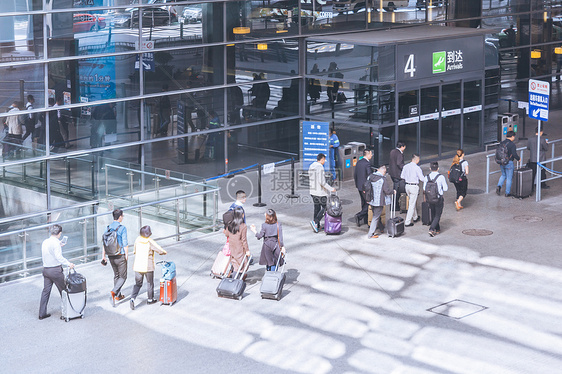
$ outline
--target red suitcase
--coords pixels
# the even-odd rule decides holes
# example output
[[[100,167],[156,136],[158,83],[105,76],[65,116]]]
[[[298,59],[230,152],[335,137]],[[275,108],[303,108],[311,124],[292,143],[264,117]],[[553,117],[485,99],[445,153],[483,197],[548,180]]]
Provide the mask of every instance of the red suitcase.
[[[165,304],[168,305],[172,305],[177,299],[177,284],[175,276],[172,280],[168,280],[160,279],[160,299],[161,305]]]

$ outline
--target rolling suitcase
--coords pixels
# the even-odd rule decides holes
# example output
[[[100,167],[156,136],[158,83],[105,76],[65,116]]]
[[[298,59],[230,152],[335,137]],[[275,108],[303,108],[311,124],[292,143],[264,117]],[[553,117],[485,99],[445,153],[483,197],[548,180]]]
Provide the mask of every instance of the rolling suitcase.
[[[430,226],[432,222],[433,219],[432,214],[429,203],[425,201],[421,203],[422,217],[422,225],[425,225]]]
[[[231,260],[230,256],[225,256],[221,249],[217,255],[212,267],[210,274],[211,278],[224,278],[230,275],[232,271]]]
[[[330,216],[326,211],[325,216],[324,232],[329,235],[334,235],[339,234],[341,233],[342,223],[342,216],[334,217]]]
[[[65,281],[66,288],[62,291],[61,304],[61,318],[67,322],[71,319],[78,318],[84,318],[84,312],[87,300],[86,290],[86,281],[85,277],[75,271],[76,270],[71,269]]]
[[[404,233],[405,225],[404,219],[401,217],[396,217],[395,214],[396,195],[393,194],[390,212],[390,217],[387,223],[386,229],[389,237],[396,237],[401,235]]]
[[[513,195],[518,198],[525,198],[531,195],[533,186],[532,173],[532,169],[524,167],[514,170],[515,180],[514,186],[515,188]]]
[[[279,269],[279,263],[282,256],[281,252],[276,265],[275,271],[266,271],[262,279],[262,283],[260,289],[262,299],[274,299],[278,301],[281,299],[282,294],[284,285],[286,278],[284,271],[286,261],[284,260],[283,265],[281,269]]]
[[[409,203],[409,197],[407,194],[403,193],[401,195],[400,193],[399,203],[400,211],[401,213],[405,213],[408,211]]]
[[[177,291],[176,270],[175,263],[171,262],[164,261],[160,261],[156,264],[162,264],[162,276],[160,280],[160,295],[159,300],[162,305],[171,305],[176,302],[177,298]]]
[[[242,265],[233,278],[223,278],[217,287],[216,290],[218,296],[221,297],[234,299],[241,300],[244,291],[246,287],[246,284],[243,278],[247,271],[251,260],[251,256],[247,256],[244,260]]]

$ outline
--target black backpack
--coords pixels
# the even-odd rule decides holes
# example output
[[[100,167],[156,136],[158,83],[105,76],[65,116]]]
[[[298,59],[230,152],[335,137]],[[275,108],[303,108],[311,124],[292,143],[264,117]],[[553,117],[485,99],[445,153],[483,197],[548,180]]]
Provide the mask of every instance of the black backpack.
[[[370,175],[364,183],[362,187],[361,192],[364,198],[367,203],[371,202],[373,199],[373,189]]]
[[[508,153],[508,151],[507,144],[509,140],[505,140],[501,142],[496,150],[495,156],[495,160],[497,164],[502,165],[506,165],[509,163],[510,159]]]
[[[326,210],[328,215],[332,217],[340,217],[342,214],[342,206],[341,201],[337,195],[332,194],[328,197]]]
[[[462,164],[463,160],[462,161],[458,163],[451,166],[449,173],[449,181],[453,183],[457,183],[461,182],[464,174],[462,168]]]
[[[440,174],[439,174],[433,179],[429,179],[429,175],[425,178],[427,178],[427,182],[424,190],[426,199],[427,202],[431,204],[435,204],[439,202],[440,195],[438,186],[436,182],[437,178],[439,178]]]
[[[110,229],[108,226],[102,237],[102,240],[105,252],[109,256],[115,256],[120,254],[120,247],[118,243],[117,236],[117,232],[121,224],[115,229]]]

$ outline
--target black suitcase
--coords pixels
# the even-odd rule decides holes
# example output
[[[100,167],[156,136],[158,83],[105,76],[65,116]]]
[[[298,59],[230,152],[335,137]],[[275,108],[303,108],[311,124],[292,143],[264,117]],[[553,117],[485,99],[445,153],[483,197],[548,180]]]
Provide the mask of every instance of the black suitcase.
[[[392,199],[390,217],[387,223],[386,229],[387,229],[388,236],[392,237],[396,237],[401,235],[404,233],[405,225],[404,219],[401,217],[395,217],[395,211],[396,195],[393,195]]]
[[[281,269],[279,269],[279,263],[282,255],[281,253],[277,262],[275,271],[266,271],[262,279],[262,283],[260,289],[262,299],[274,299],[278,301],[281,299],[282,294],[284,285],[286,278],[284,271],[286,261],[284,260],[283,265]]]
[[[234,299],[241,300],[244,291],[246,287],[246,284],[243,278],[247,271],[251,260],[251,256],[247,256],[249,257],[245,257],[244,261],[240,268],[233,278],[223,278],[217,287],[216,290],[218,296],[221,297]]]
[[[432,222],[433,219],[429,203],[425,201],[421,203],[422,216],[421,214],[422,225],[425,225],[430,226]]]
[[[409,198],[407,194],[405,193],[401,193],[403,194],[400,194],[399,202],[400,212],[403,213],[407,213],[409,205]]]
[[[532,193],[533,182],[532,177],[532,169],[524,167],[522,168],[515,169],[514,173],[515,177],[514,186],[514,190],[513,195],[518,198],[525,198],[531,195]]]

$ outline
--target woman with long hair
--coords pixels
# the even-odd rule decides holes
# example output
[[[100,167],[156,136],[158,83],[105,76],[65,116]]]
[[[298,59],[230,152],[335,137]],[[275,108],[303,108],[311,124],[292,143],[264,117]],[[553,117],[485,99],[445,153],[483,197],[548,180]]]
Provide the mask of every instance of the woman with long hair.
[[[130,308],[134,310],[136,305],[135,300],[143,284],[143,277],[146,277],[147,281],[147,293],[148,297],[147,304],[152,304],[156,302],[154,295],[154,272],[155,268],[154,257],[154,251],[161,255],[165,255],[167,252],[150,237],[152,234],[150,226],[147,225],[140,228],[140,236],[135,240],[134,247],[135,258],[133,268],[135,272],[135,285],[132,292],[130,302]]]
[[[234,272],[238,271],[243,263],[245,256],[249,256],[250,252],[247,240],[247,227],[244,221],[244,210],[240,207],[233,208],[233,218],[228,222],[224,232],[225,236],[228,238],[231,256],[231,263],[232,263]]]
[[[280,267],[283,263],[283,259],[279,259],[280,254],[285,252],[283,241],[282,229],[281,225],[277,220],[276,212],[272,209],[268,209],[265,213],[265,222],[262,224],[260,232],[257,232],[255,225],[251,225],[251,230],[255,233],[258,240],[263,238],[264,240],[260,256],[259,265],[266,265],[266,270],[270,271],[275,271],[278,258]]]
[[[458,149],[452,163],[451,167],[458,164],[462,170],[461,178],[458,182],[454,182],[457,193],[455,202],[455,206],[457,211],[464,208],[461,204],[462,200],[466,197],[468,187],[468,183],[467,176],[469,172],[469,168],[468,163],[464,158],[464,152],[462,149]]]

